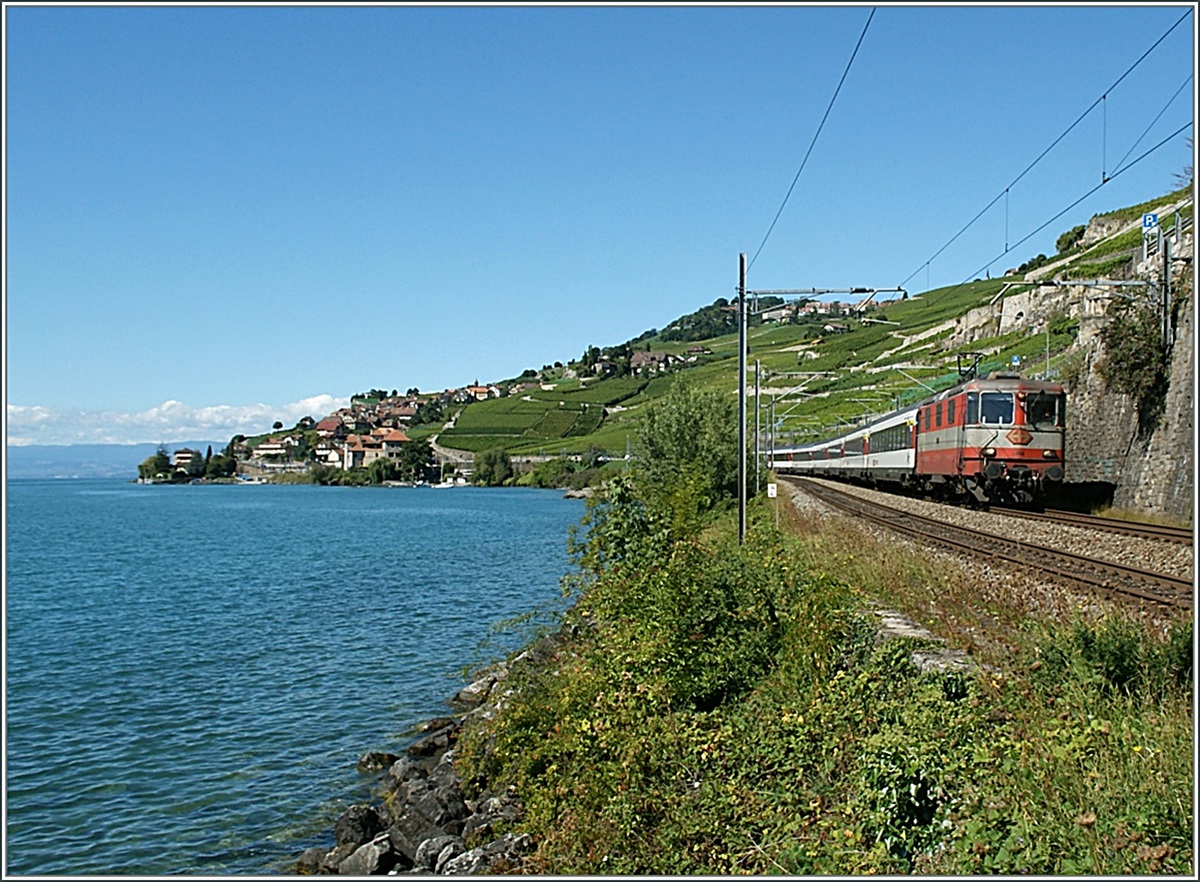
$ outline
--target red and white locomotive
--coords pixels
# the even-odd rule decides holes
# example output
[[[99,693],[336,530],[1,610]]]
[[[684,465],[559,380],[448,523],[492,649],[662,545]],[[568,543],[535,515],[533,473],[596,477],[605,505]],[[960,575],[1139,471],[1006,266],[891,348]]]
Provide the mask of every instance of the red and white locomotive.
[[[1022,504],[1037,502],[1064,480],[1065,394],[1060,384],[1025,379],[1015,374],[993,373],[986,378],[975,378],[870,423],[824,441],[774,450],[771,465],[778,473],[825,476],[869,484],[895,485],[907,492],[924,493],[952,500]]]

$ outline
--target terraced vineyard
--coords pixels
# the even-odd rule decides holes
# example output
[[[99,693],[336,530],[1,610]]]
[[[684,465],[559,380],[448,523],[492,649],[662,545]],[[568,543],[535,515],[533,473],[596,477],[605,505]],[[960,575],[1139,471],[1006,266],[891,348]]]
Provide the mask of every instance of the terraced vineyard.
[[[1004,298],[1030,291],[1033,285],[1013,285],[1017,277],[977,280],[917,293],[902,300],[873,305],[864,318],[816,316],[797,324],[753,324],[748,332],[749,390],[753,395],[755,362],[759,363],[763,408],[774,403],[779,439],[801,440],[818,436],[955,384],[959,360],[981,355],[979,372],[1010,369],[1015,359],[1025,373],[1064,374],[1072,369],[1079,323],[1064,312],[1047,316],[1048,332],[1023,327],[1003,335],[978,326],[968,342],[948,345],[960,318],[982,307],[998,315]],[[737,333],[703,340],[703,354],[693,354],[694,342],[668,341],[658,336],[638,340],[636,348],[694,360],[672,366],[666,374],[603,379],[587,378],[588,368],[577,363],[542,377],[543,386],[510,398],[471,403],[461,411],[453,428],[440,433],[441,444],[469,451],[503,448],[512,454],[581,453],[592,447],[623,455],[628,441],[637,434],[634,423],[641,409],[661,397],[675,381],[737,394]],[[1086,266],[1088,277],[1099,275],[1097,260],[1104,263],[1104,273],[1118,269],[1108,262],[1127,263],[1129,246],[1142,235],[1136,229],[1051,258],[1049,264],[1071,259]],[[1131,217],[1181,199],[1180,190],[1123,211]],[[824,329],[830,321],[847,327],[844,333],[830,333]],[[766,410],[760,416],[765,427],[771,413]]]
[[[605,417],[602,404],[586,400],[585,390],[579,390],[579,394],[571,396],[563,395],[551,400],[545,391],[542,398],[532,396],[503,398],[474,403],[461,411],[454,427],[441,431],[439,441],[445,446],[475,452],[495,448],[540,450],[547,442],[586,436],[596,431]],[[597,390],[601,398],[610,393]]]

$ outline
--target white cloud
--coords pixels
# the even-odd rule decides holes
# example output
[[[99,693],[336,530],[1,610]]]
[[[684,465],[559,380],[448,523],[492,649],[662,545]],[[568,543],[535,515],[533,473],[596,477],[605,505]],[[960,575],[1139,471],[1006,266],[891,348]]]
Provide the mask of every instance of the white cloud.
[[[306,415],[319,419],[337,409],[348,405],[350,399],[321,394],[283,405],[256,404],[245,406],[218,405],[194,407],[172,399],[137,413],[53,409],[44,407],[6,404],[6,441],[9,446],[24,446],[36,444],[98,444],[167,443],[191,440],[225,440],[236,434],[252,435],[269,431],[276,420],[289,427]]]

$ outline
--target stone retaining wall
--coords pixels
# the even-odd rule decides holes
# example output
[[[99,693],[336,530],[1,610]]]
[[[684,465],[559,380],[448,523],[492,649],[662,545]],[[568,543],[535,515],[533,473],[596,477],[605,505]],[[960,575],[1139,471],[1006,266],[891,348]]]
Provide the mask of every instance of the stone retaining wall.
[[[1105,482],[1114,485],[1113,505],[1158,514],[1185,521],[1192,520],[1194,488],[1194,382],[1195,335],[1191,264],[1177,266],[1174,284],[1176,296],[1182,298],[1170,359],[1169,388],[1163,414],[1151,433],[1140,437],[1137,408],[1131,397],[1110,392],[1094,369],[1102,354],[1097,327],[1085,337],[1081,334],[1078,349],[1086,363],[1078,381],[1068,387],[1067,481],[1072,483]],[[1186,235],[1180,253],[1192,254],[1192,237]],[[1093,322],[1099,326],[1106,320],[1097,314]]]

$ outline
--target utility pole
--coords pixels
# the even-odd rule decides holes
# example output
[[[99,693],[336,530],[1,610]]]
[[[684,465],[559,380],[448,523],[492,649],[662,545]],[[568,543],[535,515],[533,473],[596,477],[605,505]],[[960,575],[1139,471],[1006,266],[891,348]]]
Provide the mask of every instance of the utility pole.
[[[775,459],[776,419],[775,414],[775,399],[773,396],[770,403],[770,419],[769,442],[770,454],[769,461],[773,463]]]
[[[1163,346],[1168,347],[1172,344],[1170,321],[1171,275],[1172,268],[1171,251],[1172,237],[1166,235],[1163,240],[1163,257],[1162,284],[1163,298],[1161,320]],[[1175,236],[1180,229],[1181,221],[1177,213],[1175,224]]]
[[[756,358],[755,365],[755,421],[754,440],[755,462],[755,478],[754,487],[756,494],[760,487],[760,467],[761,453],[760,430],[760,361]]]
[[[745,252],[739,255],[739,282],[738,291],[739,313],[739,356],[738,389],[739,425],[738,432],[739,460],[738,478],[739,490],[739,530],[738,537],[739,545],[743,543],[746,530],[746,391],[746,342],[747,324],[746,279],[747,265]]]
[[[757,298],[764,295],[820,295],[840,293],[869,295],[855,309],[859,316],[869,300],[877,293],[889,292],[906,293],[904,288],[880,288],[858,287],[838,289],[790,289],[747,292],[746,277],[747,269],[745,252],[739,255],[739,282],[737,291],[739,319],[738,399],[739,417],[738,437],[739,451],[739,544],[743,544],[746,528],[747,486],[747,468],[746,455],[747,441],[746,394],[747,372],[747,328],[748,324],[747,293]]]

